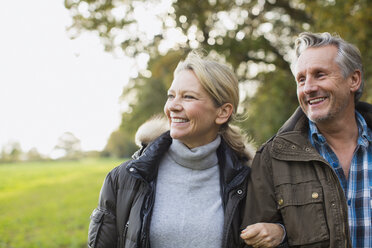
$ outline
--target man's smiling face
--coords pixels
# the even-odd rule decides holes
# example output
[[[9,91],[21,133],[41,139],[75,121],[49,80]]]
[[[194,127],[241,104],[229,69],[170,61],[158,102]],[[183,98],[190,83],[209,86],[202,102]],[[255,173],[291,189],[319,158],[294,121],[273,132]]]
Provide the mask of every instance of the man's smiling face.
[[[297,95],[300,106],[309,119],[316,123],[328,122],[344,116],[347,112],[345,112],[353,101],[353,93],[350,89],[351,76],[344,78],[336,60],[338,50],[336,46],[327,46],[315,48],[307,48],[299,57],[295,69],[295,74],[297,85]]]

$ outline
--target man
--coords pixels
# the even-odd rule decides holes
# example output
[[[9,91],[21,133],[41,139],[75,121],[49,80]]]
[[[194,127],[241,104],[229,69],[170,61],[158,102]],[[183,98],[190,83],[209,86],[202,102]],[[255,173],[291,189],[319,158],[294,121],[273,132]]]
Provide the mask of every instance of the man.
[[[297,95],[300,106],[273,138],[268,141],[259,149],[253,162],[246,204],[247,213],[242,223],[246,226],[258,222],[266,222],[281,223],[285,226],[288,246],[311,247],[372,247],[371,211],[372,177],[372,106],[366,103],[359,102],[363,88],[363,70],[359,50],[339,37],[324,33],[319,34],[309,33],[302,33],[296,41],[296,60],[294,64],[293,71],[297,84]],[[240,234],[246,243],[259,246],[260,244],[248,243],[256,233],[249,226]]]

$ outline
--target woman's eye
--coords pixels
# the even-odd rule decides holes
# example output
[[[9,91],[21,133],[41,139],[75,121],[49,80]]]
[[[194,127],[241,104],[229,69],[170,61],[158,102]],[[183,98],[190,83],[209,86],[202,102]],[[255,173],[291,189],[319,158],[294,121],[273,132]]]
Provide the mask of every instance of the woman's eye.
[[[175,97],[171,94],[168,94],[167,97],[169,99],[173,99]]]
[[[194,99],[196,98],[190,95],[185,95],[184,98],[189,99]]]

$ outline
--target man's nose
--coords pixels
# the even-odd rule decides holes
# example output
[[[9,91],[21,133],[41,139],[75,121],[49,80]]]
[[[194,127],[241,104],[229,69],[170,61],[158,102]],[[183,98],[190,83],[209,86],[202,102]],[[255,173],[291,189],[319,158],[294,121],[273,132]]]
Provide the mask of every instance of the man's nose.
[[[312,92],[317,91],[318,87],[316,82],[317,81],[311,78],[307,78],[305,82],[304,89],[304,93],[308,94]]]

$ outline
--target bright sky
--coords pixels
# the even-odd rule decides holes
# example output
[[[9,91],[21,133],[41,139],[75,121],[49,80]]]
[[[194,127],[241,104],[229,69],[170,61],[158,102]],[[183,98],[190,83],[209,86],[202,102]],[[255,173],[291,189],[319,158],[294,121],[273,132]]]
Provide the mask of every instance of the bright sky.
[[[104,52],[98,38],[92,34],[86,34],[75,40],[70,40],[67,35],[66,28],[71,21],[68,12],[63,5],[63,0],[16,0],[2,2],[0,12],[0,147],[10,141],[19,141],[24,152],[35,146],[42,154],[49,154],[57,143],[58,138],[66,131],[72,132],[81,142],[83,150],[99,150],[103,149],[109,136],[120,124],[120,111],[119,98],[123,87],[127,82],[130,69],[128,60],[122,59],[115,59],[111,54]]]

